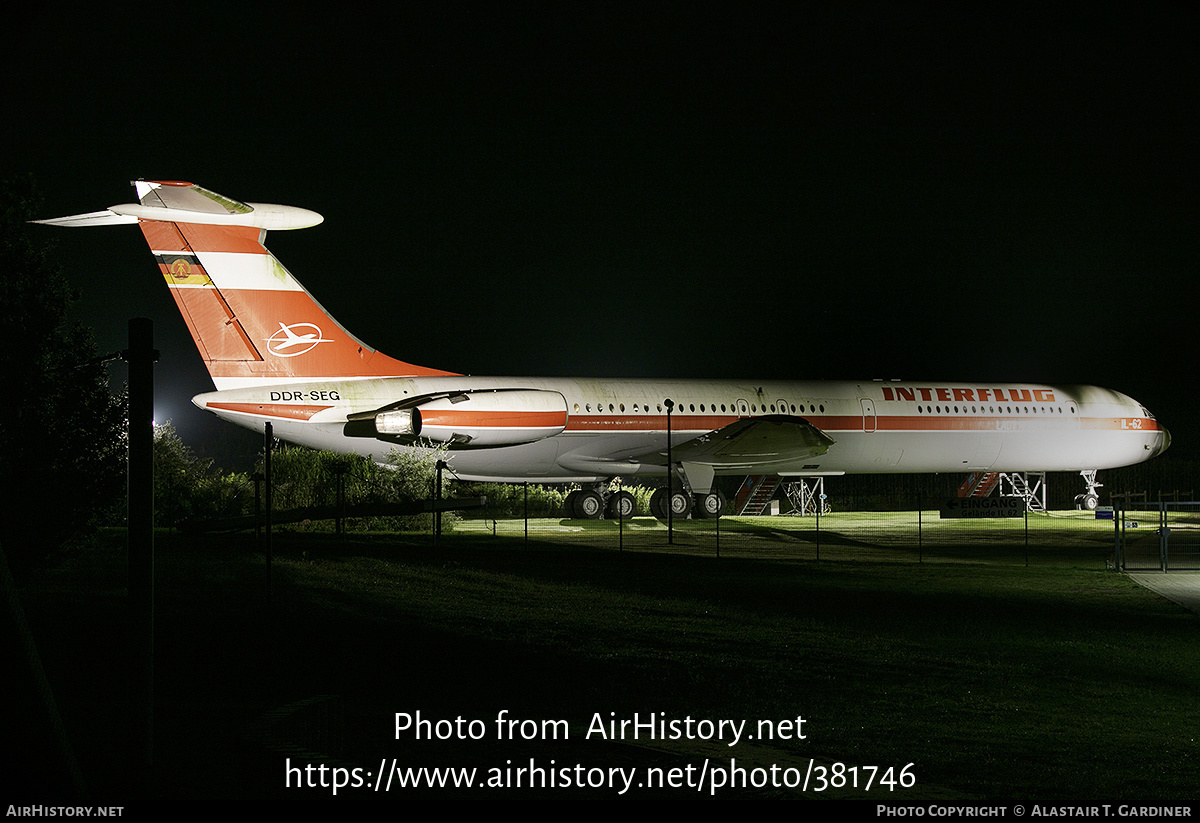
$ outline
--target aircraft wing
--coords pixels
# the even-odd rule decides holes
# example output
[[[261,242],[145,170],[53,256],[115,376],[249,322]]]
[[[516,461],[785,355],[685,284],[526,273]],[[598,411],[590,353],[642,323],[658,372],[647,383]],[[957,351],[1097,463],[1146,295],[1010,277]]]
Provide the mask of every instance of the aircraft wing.
[[[818,428],[803,418],[783,415],[771,415],[762,417],[741,419],[727,426],[672,447],[673,461],[708,465],[716,469],[742,469],[751,470],[781,463],[795,463],[823,455],[835,441]],[[665,450],[641,456],[645,462],[657,462],[654,458],[665,458]]]

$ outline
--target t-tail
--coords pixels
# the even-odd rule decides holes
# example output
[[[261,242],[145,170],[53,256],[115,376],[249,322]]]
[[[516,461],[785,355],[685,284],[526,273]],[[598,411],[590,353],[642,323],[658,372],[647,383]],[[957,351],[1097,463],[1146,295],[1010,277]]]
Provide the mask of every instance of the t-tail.
[[[262,244],[268,230],[309,228],[323,221],[320,214],[296,207],[235,201],[190,183],[169,181],[136,181],[139,203],[114,206],[104,211],[36,222],[72,226],[136,223],[140,227],[218,390],[276,383],[376,377],[440,375],[453,374],[398,361],[371,348],[345,330]]]

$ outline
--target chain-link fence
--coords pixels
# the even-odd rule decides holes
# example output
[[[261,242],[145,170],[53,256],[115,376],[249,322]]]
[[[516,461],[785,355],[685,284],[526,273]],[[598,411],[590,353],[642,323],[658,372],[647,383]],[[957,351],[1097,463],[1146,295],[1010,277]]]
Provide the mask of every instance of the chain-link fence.
[[[776,559],[920,562],[946,557],[976,558],[980,561],[1027,563],[1047,558],[1088,558],[1101,567],[1112,562],[1116,529],[1110,512],[1075,511],[1027,512],[1022,509],[1017,517],[973,519],[943,518],[939,509],[886,512],[832,512],[811,516],[726,516],[714,519],[679,519],[670,524],[645,515],[624,519],[579,519],[560,517],[496,517],[485,510],[465,514],[454,524],[454,535],[489,536],[501,540],[552,542],[559,545],[634,551],[651,550]]]
[[[1129,571],[1160,570],[1200,570],[1200,502],[1156,502],[1126,501],[1116,512],[1116,553],[1121,569]]]

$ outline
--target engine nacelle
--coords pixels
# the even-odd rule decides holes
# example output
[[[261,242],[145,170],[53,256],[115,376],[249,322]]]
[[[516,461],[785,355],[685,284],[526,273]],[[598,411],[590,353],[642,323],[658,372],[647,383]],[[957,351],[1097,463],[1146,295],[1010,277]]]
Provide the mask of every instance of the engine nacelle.
[[[355,415],[345,433],[352,436],[372,435],[385,440],[407,442],[424,439],[456,447],[479,448],[525,444],[559,434],[565,429],[568,418],[566,399],[558,392],[525,389],[466,391],[415,399],[365,415]],[[373,425],[370,434],[361,426],[369,420]]]

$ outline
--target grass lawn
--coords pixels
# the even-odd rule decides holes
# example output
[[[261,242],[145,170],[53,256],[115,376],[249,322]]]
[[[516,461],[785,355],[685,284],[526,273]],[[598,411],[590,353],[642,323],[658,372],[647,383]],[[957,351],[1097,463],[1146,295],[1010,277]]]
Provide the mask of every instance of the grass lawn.
[[[847,779],[809,797],[1046,802],[1192,801],[1200,784],[1200,619],[1104,567],[1112,529],[1067,517],[1033,522],[1026,566],[1023,521],[985,524],[966,540],[936,537],[946,522],[923,515],[921,552],[906,540],[882,541],[884,516],[822,518],[820,558],[794,518],[723,519],[720,558],[707,538],[666,547],[662,526],[638,518],[612,543],[614,523],[540,521],[526,544],[523,523],[462,522],[433,549],[427,536],[276,535],[268,601],[264,560],[249,537],[160,535],[157,544],[157,735],[153,795],[164,798],[329,796],[331,788],[285,789],[286,760],[375,773],[383,765],[477,768],[475,782],[519,779],[516,768],[630,770],[633,796],[696,796],[695,788],[650,787],[647,775],[708,775],[743,773],[747,788],[720,788],[718,796],[801,795],[792,782],[818,772]],[[111,755],[123,742],[123,537],[114,533],[22,587],[22,600],[88,785],[122,796],[140,790]],[[619,787],[427,790],[481,796],[616,796]],[[605,739],[596,725],[636,718],[679,731],[674,739]],[[915,786],[861,788],[870,766],[915,777]],[[395,730],[395,713],[417,718],[431,722],[423,739]],[[907,533],[916,513],[905,513],[889,531]],[[502,735],[495,719],[501,714],[519,723]],[[338,796],[364,796],[366,788],[344,788]]]

